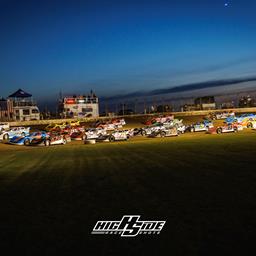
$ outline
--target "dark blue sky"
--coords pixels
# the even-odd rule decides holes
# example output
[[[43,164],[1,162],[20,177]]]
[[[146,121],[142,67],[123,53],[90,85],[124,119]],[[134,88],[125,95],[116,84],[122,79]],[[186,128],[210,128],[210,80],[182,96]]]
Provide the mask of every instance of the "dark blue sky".
[[[6,96],[20,87],[42,100],[55,98],[61,88],[64,93],[79,93],[88,92],[92,87],[99,96],[110,96],[118,94],[174,87],[179,85],[206,81],[255,76],[256,60],[256,0],[240,0],[228,1],[216,0],[150,1],[130,0],[110,1],[83,1],[69,0],[56,1],[38,0],[30,1],[0,0],[0,96]]]

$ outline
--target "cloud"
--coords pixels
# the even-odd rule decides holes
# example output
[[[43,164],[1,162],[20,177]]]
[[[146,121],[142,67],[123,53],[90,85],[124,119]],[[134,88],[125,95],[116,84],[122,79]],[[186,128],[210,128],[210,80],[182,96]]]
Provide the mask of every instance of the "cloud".
[[[170,88],[165,88],[148,91],[139,91],[123,95],[118,95],[111,97],[107,97],[101,99],[103,100],[114,100],[119,99],[117,100],[123,99],[139,97],[144,96],[154,96],[163,94],[176,93],[191,91],[209,88],[219,87],[226,86],[230,85],[230,86],[241,83],[248,82],[256,81],[256,77],[250,77],[246,78],[239,78],[220,80],[216,80],[201,82],[188,84],[184,84],[179,86],[177,86]]]

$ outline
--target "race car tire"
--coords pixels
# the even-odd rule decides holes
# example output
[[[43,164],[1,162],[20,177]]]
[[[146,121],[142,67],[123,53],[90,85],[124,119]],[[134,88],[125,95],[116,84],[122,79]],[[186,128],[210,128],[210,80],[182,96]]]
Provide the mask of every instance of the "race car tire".
[[[250,121],[247,125],[247,128],[252,128],[253,126],[251,122]]]
[[[109,139],[110,142],[114,142],[115,141],[115,137],[114,136],[110,136]]]
[[[142,130],[141,133],[142,136],[146,136],[146,131],[144,130]]]
[[[28,146],[29,144],[30,146],[30,142],[29,139],[27,139],[24,141],[24,145]]]
[[[217,128],[216,131],[217,134],[221,134],[222,133],[222,129],[221,128]]]
[[[3,140],[8,141],[9,139],[9,134],[5,134],[3,137]]]
[[[47,148],[48,147],[51,145],[50,140],[45,140],[44,144]]]
[[[165,131],[161,131],[160,134],[161,137],[165,137],[166,136],[166,132]]]

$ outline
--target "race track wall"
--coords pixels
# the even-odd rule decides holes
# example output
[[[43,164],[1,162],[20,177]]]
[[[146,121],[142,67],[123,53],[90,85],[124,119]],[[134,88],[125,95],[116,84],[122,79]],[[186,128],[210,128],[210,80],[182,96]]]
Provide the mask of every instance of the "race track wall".
[[[256,107],[252,108],[239,108],[235,109],[209,110],[194,111],[182,112],[176,112],[164,113],[165,115],[170,114],[172,114],[179,117],[186,116],[203,116],[214,112],[233,111],[236,113],[256,113]],[[49,120],[26,121],[14,122],[9,122],[10,126],[25,126],[42,125],[46,125],[55,123],[60,124],[67,122],[74,121],[74,119],[51,119]],[[112,118],[134,118],[144,117],[146,118],[152,116],[159,115],[159,113],[157,114],[140,114],[124,116],[106,117],[90,118],[86,118],[78,119],[82,122],[93,122],[99,120],[104,120]]]

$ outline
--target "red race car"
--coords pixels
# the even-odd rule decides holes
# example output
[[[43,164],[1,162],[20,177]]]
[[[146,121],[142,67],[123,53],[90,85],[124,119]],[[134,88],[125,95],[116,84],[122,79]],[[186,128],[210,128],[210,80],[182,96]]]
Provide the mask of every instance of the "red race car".
[[[214,134],[228,133],[233,132],[235,133],[236,132],[243,130],[243,127],[241,125],[231,124],[225,124],[225,125],[217,127],[213,127],[208,129],[207,133]]]
[[[165,116],[166,115],[162,116],[156,116],[149,119],[142,123],[146,125],[151,125],[155,123],[165,123],[173,120],[174,118],[174,116],[173,115],[169,115]]]

